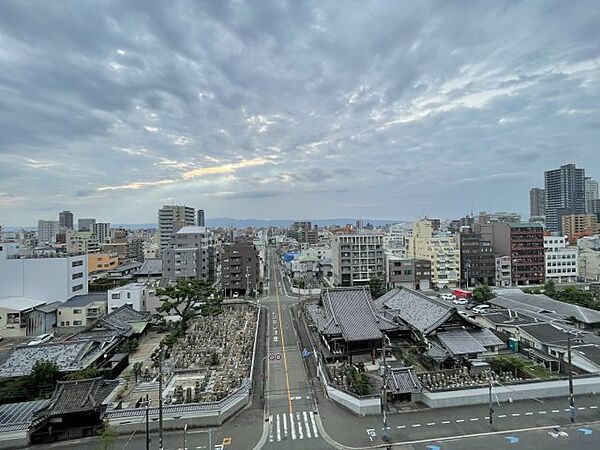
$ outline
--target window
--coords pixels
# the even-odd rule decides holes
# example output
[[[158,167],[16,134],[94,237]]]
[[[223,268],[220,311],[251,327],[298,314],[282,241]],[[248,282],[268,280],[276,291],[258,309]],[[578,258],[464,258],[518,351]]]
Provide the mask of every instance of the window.
[[[128,299],[131,298],[131,293],[129,292],[127,292],[127,297]]]
[[[113,293],[112,295],[111,293],[111,298],[114,299],[120,299],[120,294],[118,293]]]
[[[70,321],[66,321],[65,324],[66,326],[70,326]]]
[[[407,269],[405,270],[404,271],[404,275],[410,275],[412,274],[412,270],[411,269]]]
[[[65,322],[63,321],[61,321],[61,326],[65,326]]]
[[[82,323],[83,322],[79,320],[77,321],[73,321],[73,325],[76,326],[80,326]]]
[[[77,261],[73,261],[72,263],[72,267],[76,267],[84,265],[83,264],[83,260],[79,260]]]
[[[83,273],[74,273],[72,276],[72,278],[73,280],[78,279],[83,277]]]
[[[75,292],[83,289],[83,285],[81,284],[79,285],[77,285],[72,288],[72,292]]]
[[[20,323],[20,314],[18,313],[8,313],[7,316],[7,324],[15,324]]]
[[[81,314],[82,310],[80,309],[73,309],[73,314]]]

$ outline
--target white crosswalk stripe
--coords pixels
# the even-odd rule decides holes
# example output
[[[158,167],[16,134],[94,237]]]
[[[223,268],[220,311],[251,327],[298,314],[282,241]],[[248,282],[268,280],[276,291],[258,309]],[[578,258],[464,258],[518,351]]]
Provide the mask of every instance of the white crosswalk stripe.
[[[285,441],[291,438],[291,440],[299,440],[316,438],[320,437],[313,411],[299,411],[301,412],[274,414],[269,417],[269,442],[278,442]]]

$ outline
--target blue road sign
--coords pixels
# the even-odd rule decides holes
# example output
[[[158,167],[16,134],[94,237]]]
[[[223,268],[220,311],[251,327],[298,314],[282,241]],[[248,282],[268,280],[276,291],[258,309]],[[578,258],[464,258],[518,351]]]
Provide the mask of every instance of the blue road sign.
[[[434,450],[438,450],[442,449],[438,446],[434,445],[430,445],[426,447],[428,448],[426,449]]]
[[[515,444],[519,442],[519,438],[515,436],[508,436],[504,438],[506,438],[510,444]]]
[[[577,430],[585,435],[590,435],[592,434],[592,430],[588,428],[581,428]]]
[[[302,356],[305,358],[309,356],[310,354],[310,353],[305,347],[304,350],[302,352]]]

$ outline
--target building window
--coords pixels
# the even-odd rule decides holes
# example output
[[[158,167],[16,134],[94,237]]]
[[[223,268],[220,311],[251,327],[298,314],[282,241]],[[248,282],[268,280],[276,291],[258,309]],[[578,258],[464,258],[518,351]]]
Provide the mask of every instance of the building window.
[[[7,316],[7,324],[15,324],[20,323],[20,314],[18,313],[8,313]]]
[[[73,321],[73,325],[76,326],[80,326],[82,323],[82,321]]]
[[[83,285],[81,284],[79,285],[77,285],[72,288],[72,292],[75,292],[83,289]]]
[[[114,292],[112,295],[111,293],[111,298],[114,299],[120,299],[120,294],[118,293],[115,294]]]
[[[72,276],[72,278],[73,280],[78,279],[83,277],[83,273],[74,273]]]
[[[73,309],[73,314],[81,314],[82,310],[80,309]]]
[[[81,260],[77,260],[79,261],[73,261],[72,263],[72,267],[76,267],[81,266],[83,265],[83,261]]]
[[[61,321],[61,326],[65,326],[65,325],[64,321]]]

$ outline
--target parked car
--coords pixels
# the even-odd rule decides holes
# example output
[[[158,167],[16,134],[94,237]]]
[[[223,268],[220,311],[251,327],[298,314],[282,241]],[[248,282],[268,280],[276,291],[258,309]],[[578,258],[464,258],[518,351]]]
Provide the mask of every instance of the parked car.
[[[49,341],[50,340],[55,336],[51,333],[46,333],[44,334],[36,336],[32,341],[31,341],[26,345],[30,346],[39,345]]]
[[[484,304],[476,306],[472,310],[472,312],[476,314],[480,314],[488,312],[490,308],[490,305]]]
[[[454,301],[456,298],[453,294],[449,293],[442,293],[440,296],[441,299],[449,301]]]
[[[466,299],[462,298],[457,298],[453,300],[452,299],[453,304],[458,305],[467,305],[468,303],[468,301]]]

